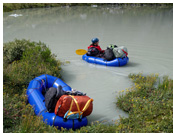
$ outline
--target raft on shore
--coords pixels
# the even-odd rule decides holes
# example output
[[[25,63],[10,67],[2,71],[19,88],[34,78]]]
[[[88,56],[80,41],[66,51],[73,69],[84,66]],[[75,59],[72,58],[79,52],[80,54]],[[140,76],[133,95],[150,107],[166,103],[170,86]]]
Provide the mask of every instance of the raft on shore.
[[[51,126],[58,126],[59,129],[61,129],[61,127],[68,129],[78,129],[83,126],[86,126],[88,122],[86,117],[83,117],[80,121],[77,119],[69,119],[66,121],[63,120],[63,117],[61,117],[54,114],[56,113],[49,113],[45,105],[45,97],[44,97],[42,92],[46,89],[51,87],[55,87],[56,88],[61,85],[62,86],[64,91],[70,91],[73,89],[65,83],[60,79],[56,77],[49,75],[45,74],[40,76],[39,76],[30,81],[29,85],[27,89],[27,93],[26,93],[28,98],[28,102],[32,105],[36,115],[41,116],[43,117],[43,121],[47,124]]]

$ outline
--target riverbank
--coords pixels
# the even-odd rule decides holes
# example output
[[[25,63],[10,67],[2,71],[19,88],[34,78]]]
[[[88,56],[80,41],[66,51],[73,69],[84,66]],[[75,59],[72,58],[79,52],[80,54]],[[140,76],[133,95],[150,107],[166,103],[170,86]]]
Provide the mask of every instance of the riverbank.
[[[28,105],[24,102],[27,100],[25,94],[26,96],[26,88],[27,88],[30,81],[37,76],[46,73],[57,77],[61,77],[60,73],[61,69],[60,64],[61,66],[60,61],[55,59],[56,56],[52,54],[50,50],[44,43],[40,42],[32,42],[28,40],[22,39],[24,40],[16,40],[4,44],[3,47],[3,128],[5,132],[18,131],[20,130],[15,128],[24,122],[24,116],[34,116],[34,112],[32,110],[31,106]]]
[[[173,6],[173,4],[171,3],[3,3],[3,12],[9,12],[15,10],[23,9],[36,8],[44,8],[57,7],[70,6],[68,7],[73,6],[93,6],[97,7],[98,6],[107,6],[124,7],[134,7],[151,6],[155,6],[162,7]]]
[[[61,65],[60,61],[55,59],[55,55],[52,54],[49,48],[47,48],[45,43],[39,42],[34,42],[27,40],[17,40],[4,44],[3,51],[4,56],[3,59],[3,124],[3,128],[4,132],[69,132],[63,128],[62,131],[58,131],[55,127],[51,127],[42,122],[42,118],[35,115],[32,107],[28,104],[26,104],[26,89],[28,84],[31,79],[44,73],[60,77]],[[173,91],[173,80],[165,76],[161,81],[157,74],[152,74],[147,76],[143,76],[140,72],[139,74],[130,74],[129,77],[134,84],[132,87],[127,88],[123,91],[121,91],[117,97],[117,106],[123,110],[129,113],[129,118],[121,118],[115,121],[115,124],[111,125],[105,125],[99,122],[94,123],[86,127],[82,127],[81,129],[76,131],[70,130],[70,132],[84,132],[82,133],[91,132],[99,133],[102,132],[150,132],[171,132],[173,127],[172,120],[173,101],[172,97]]]

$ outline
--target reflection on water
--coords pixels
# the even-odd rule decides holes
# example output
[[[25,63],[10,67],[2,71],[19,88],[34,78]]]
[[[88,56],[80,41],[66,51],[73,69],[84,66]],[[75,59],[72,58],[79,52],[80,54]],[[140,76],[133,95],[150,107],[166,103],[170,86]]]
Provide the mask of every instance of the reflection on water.
[[[128,116],[126,113],[116,107],[115,103],[118,92],[131,86],[132,84],[128,78],[128,74],[142,72],[145,74],[158,73],[162,76],[167,74],[173,79],[173,55],[172,57],[173,43],[172,37],[173,33],[173,9],[167,8],[150,8],[146,7],[140,8],[127,9],[108,7],[101,7],[64,7],[40,9],[17,10],[12,12],[3,14],[3,41],[6,42],[14,40],[14,38],[23,39],[21,38],[29,39],[33,41],[41,41],[46,43],[49,47],[57,56],[57,58],[63,61],[70,61],[70,64],[66,64],[62,66],[63,71],[62,74],[65,81],[74,89],[85,92],[94,99],[94,109],[92,115],[88,117],[90,123],[91,121],[104,120],[111,121],[119,118],[119,115],[126,117]],[[123,67],[108,67],[90,64],[82,60],[80,56],[75,54],[76,49],[86,49],[90,43],[90,39],[97,36],[100,40],[100,44],[103,50],[110,44],[123,45],[127,47],[129,52],[129,63]],[[11,17],[10,14],[23,14],[19,17]]]
[[[22,16],[22,14],[12,14],[10,15],[9,16],[17,17]]]

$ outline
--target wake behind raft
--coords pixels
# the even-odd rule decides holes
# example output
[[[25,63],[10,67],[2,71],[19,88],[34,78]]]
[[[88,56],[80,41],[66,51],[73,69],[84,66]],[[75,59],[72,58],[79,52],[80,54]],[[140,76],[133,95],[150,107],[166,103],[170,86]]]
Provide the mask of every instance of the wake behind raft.
[[[49,88],[52,87],[57,88],[60,86],[62,86],[63,91],[67,91],[68,92],[72,91],[72,88],[65,83],[60,79],[56,77],[49,75],[45,74],[40,76],[39,76],[30,81],[29,85],[27,89],[27,93],[26,93],[28,98],[28,102],[32,105],[36,115],[41,116],[43,117],[43,121],[48,125],[58,127],[58,129],[61,129],[61,127],[68,129],[78,129],[83,126],[86,126],[88,122],[86,117],[83,116],[79,118],[81,119],[69,119],[64,121],[64,117],[56,115],[53,111],[53,113],[48,112],[45,103],[45,98],[43,95],[45,88]],[[75,103],[73,102],[71,102],[70,109],[71,110],[72,103]],[[76,102],[78,100],[73,100]],[[63,96],[65,96],[64,94]],[[77,107],[77,104],[76,105]]]
[[[113,67],[118,66],[116,67],[121,66],[123,66],[127,64],[129,60],[129,59],[130,58],[126,57],[121,58],[121,57],[113,59],[113,60],[108,61],[102,58],[91,56],[87,56],[85,53],[82,57],[82,59],[89,63],[92,63],[101,65],[110,66],[115,66]]]

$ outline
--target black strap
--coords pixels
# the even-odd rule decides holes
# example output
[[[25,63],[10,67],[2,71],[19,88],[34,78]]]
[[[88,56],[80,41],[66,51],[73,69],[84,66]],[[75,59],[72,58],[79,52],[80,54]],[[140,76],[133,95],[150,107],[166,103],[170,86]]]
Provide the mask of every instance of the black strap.
[[[120,62],[118,58],[117,58],[119,66],[120,66]]]
[[[57,116],[55,114],[55,117],[53,119],[53,125],[54,127],[55,120]]]
[[[54,84],[58,78],[56,78],[53,83],[52,86],[52,88]]]
[[[78,121],[81,122],[83,120],[80,118],[78,118]]]
[[[32,89],[34,89],[26,96],[29,97],[32,92],[36,89],[39,90],[39,88],[30,88],[27,90]]]
[[[39,82],[41,86],[43,83],[43,86],[45,82],[44,79],[41,79],[41,81],[36,79],[32,79]],[[48,87],[44,88],[45,90],[46,93],[46,88]],[[47,79],[46,78],[46,80],[47,80]]]
[[[48,84],[47,75],[45,73],[46,81],[46,88],[49,88],[47,86]]]
[[[73,122],[73,128],[72,128],[74,131],[74,119]]]
[[[67,118],[63,118],[63,121],[66,122],[67,122]],[[73,123],[73,125],[74,125],[74,124]]]
[[[41,111],[38,113],[38,117],[43,111],[47,111],[47,109],[45,109]]]
[[[61,106],[60,104],[56,112],[58,113],[59,110]]]
[[[38,81],[41,85],[42,83],[42,81],[36,79],[32,79],[36,81]]]

